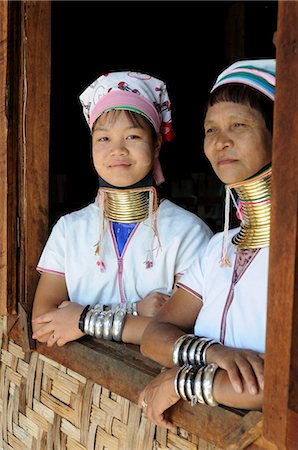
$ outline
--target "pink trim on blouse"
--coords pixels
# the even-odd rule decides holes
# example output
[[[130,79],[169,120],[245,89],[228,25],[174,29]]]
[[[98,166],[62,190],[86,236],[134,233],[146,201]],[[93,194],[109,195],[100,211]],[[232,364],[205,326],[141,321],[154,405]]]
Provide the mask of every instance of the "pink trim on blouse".
[[[202,296],[198,293],[182,283],[178,281],[176,284],[176,286],[184,289],[188,292],[193,295],[200,300],[203,301]]]
[[[59,275],[60,276],[65,276],[65,273],[63,272],[61,272],[44,268],[37,266],[36,269],[37,271],[42,272],[50,273]]]

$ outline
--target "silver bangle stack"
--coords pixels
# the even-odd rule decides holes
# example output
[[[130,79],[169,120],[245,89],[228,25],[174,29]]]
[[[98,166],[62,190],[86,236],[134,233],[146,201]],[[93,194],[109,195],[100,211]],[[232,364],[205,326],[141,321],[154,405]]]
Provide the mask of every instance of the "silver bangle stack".
[[[111,305],[111,310],[114,311],[119,309],[123,310],[126,314],[136,316],[138,315],[137,308],[137,302],[128,302],[121,304]]]
[[[186,364],[191,365],[205,366],[207,364],[206,357],[206,353],[208,348],[214,344],[218,344],[222,345],[219,341],[202,337],[199,337],[192,334],[187,334],[179,337],[176,341],[173,347],[173,353],[172,357],[175,365],[182,366]]]
[[[195,366],[187,364],[182,366],[178,371],[175,378],[175,390],[178,396],[185,400],[189,401],[192,406],[197,403],[205,404],[213,407],[218,405],[213,396],[213,387],[214,377],[219,365],[212,363],[205,366]]]
[[[122,334],[125,320],[126,316],[126,312],[120,307],[108,310],[104,310],[104,306],[100,305],[95,305],[94,307],[89,309],[84,319],[83,326],[83,330],[85,334],[92,336],[99,339],[112,340],[119,342],[122,340]]]

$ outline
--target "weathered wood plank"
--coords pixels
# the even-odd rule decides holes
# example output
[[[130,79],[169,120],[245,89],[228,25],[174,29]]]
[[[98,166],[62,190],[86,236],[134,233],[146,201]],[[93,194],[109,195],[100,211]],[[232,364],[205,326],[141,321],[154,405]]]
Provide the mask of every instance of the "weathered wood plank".
[[[32,305],[34,295],[38,279],[38,275],[35,268],[48,233],[48,187],[49,153],[50,105],[51,53],[51,2],[45,1],[32,1],[28,2],[21,2],[23,19],[21,32],[23,50],[22,55],[23,95],[21,99],[22,103],[20,122],[22,129],[20,133],[22,140],[20,162],[20,197],[19,197],[21,216],[20,286],[19,297],[23,302]]]
[[[1,1],[0,8],[1,25],[0,30],[0,126],[1,130],[0,137],[0,208],[1,212],[0,231],[0,314],[6,314],[7,290],[7,235],[7,150],[8,128],[6,113],[7,78],[7,50],[8,18],[8,5]]]
[[[277,46],[277,70],[276,107],[274,131],[272,196],[272,226],[270,254],[269,288],[265,372],[264,413],[264,437],[281,449],[285,448],[286,443],[287,423],[289,400],[289,391],[293,402],[298,403],[298,381],[293,372],[297,373],[298,356],[297,343],[293,340],[297,334],[298,316],[293,315],[293,311],[297,311],[298,300],[297,277],[295,278],[297,271],[297,187],[298,180],[297,173],[298,154],[297,150],[298,134],[298,123],[296,119],[298,115],[298,7],[298,2],[279,2]]]
[[[0,136],[0,209],[1,213],[0,232],[0,314],[13,313],[16,311],[16,276],[17,254],[16,229],[17,187],[17,122],[18,118],[17,114],[18,90],[18,60],[18,15],[19,9],[17,4],[13,9],[8,2],[0,2],[0,16],[1,20],[0,35],[0,127],[1,131]]]
[[[287,418],[287,431],[286,446],[287,450],[296,450],[298,446],[298,414],[297,410],[296,412],[289,410]]]

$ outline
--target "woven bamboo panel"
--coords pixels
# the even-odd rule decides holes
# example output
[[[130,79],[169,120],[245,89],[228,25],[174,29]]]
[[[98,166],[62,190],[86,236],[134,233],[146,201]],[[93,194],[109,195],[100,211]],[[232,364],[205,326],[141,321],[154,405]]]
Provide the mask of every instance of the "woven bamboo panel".
[[[141,411],[135,404],[96,384],[50,359],[35,352],[27,354],[11,340],[6,339],[6,319],[1,317],[0,321],[2,345],[1,352],[0,381],[0,450],[12,450],[127,450],[219,450],[218,448],[181,429],[177,434],[155,426],[145,418]]]

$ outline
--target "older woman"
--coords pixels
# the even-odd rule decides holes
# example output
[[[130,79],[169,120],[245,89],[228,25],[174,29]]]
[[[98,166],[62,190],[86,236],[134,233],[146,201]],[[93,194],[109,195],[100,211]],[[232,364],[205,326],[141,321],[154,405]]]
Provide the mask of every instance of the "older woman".
[[[198,402],[214,406],[220,404],[247,409],[260,409],[262,405],[263,377],[263,355],[265,347],[267,292],[270,225],[271,167],[273,107],[275,80],[275,60],[254,60],[235,63],[219,75],[209,95],[204,124],[205,132],[204,151],[218,177],[226,184],[225,232],[216,234],[210,241],[203,258],[199,258],[179,281],[179,289],[146,328],[141,344],[141,352],[170,369],[164,371],[140,393],[139,403],[149,419],[159,425],[172,428],[173,424],[165,418],[164,411],[181,398],[194,404]],[[228,230],[230,196],[236,205],[241,222],[240,228]]]

